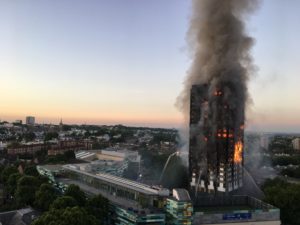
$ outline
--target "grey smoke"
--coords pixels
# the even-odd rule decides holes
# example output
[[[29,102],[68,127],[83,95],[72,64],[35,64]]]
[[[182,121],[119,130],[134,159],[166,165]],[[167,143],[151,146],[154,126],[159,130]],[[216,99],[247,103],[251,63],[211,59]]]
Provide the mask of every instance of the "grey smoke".
[[[187,39],[192,59],[192,63],[184,83],[184,88],[177,100],[177,106],[184,114],[187,120],[189,115],[190,93],[192,85],[208,83],[212,91],[221,85],[225,93],[223,101],[227,103],[234,110],[237,117],[236,119],[240,121],[244,120],[244,112],[246,103],[248,99],[247,83],[249,78],[254,70],[250,50],[254,42],[253,38],[247,35],[245,28],[245,21],[247,17],[258,5],[259,0],[192,0],[192,12],[189,29],[187,35]]]

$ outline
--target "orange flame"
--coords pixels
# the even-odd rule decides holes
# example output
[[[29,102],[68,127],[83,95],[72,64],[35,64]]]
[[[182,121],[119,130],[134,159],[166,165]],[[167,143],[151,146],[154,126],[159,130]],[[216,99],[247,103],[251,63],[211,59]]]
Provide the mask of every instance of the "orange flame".
[[[242,158],[243,144],[241,141],[239,141],[235,143],[234,152],[234,163],[239,164],[242,162]]]

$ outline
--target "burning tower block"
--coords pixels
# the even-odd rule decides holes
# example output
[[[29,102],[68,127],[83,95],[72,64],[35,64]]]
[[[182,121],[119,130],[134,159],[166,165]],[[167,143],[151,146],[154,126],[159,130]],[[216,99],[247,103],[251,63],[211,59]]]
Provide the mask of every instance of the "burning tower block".
[[[191,90],[190,107],[190,132],[189,155],[189,166],[190,188],[192,191],[214,193],[219,192],[228,193],[242,187],[243,175],[243,149],[244,127],[244,105],[239,109],[237,105],[231,103],[229,99],[232,94],[226,87],[222,88],[217,86],[213,87],[206,84],[200,85],[193,85]]]

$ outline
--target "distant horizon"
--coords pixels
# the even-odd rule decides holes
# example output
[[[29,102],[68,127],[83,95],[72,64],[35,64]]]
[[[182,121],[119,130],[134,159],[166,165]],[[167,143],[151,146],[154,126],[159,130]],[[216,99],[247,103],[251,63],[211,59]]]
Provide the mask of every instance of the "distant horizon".
[[[59,125],[61,119],[64,125],[78,125],[78,126],[82,125],[93,126],[93,125],[98,126],[114,126],[121,125],[131,127],[159,128],[168,129],[185,130],[189,123],[184,123],[183,120],[177,124],[173,123],[155,123],[139,122],[139,123],[127,121],[109,121],[103,122],[99,120],[94,122],[88,119],[84,120],[85,119],[74,121],[67,118],[56,118],[58,119],[52,118],[53,119],[48,118],[44,118],[38,117],[34,115],[26,115],[35,117],[36,124],[43,125],[43,124],[48,125]],[[262,127],[257,124],[251,124],[245,126],[245,132],[266,133],[272,133],[295,134],[300,134],[300,130],[297,126],[291,129],[290,125],[285,126],[283,125],[271,126],[270,128],[266,128]],[[23,124],[26,124],[26,116],[21,117],[17,117],[13,118],[5,117],[0,117],[0,122],[6,121],[12,123],[18,120],[22,120]],[[279,127],[282,126],[282,128]]]

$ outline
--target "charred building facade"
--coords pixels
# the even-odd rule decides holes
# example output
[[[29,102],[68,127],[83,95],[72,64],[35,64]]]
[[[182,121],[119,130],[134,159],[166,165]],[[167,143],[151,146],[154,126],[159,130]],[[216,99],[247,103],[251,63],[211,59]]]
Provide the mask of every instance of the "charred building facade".
[[[200,192],[213,193],[221,192],[228,193],[240,188],[243,184],[243,148],[244,126],[244,105],[238,106],[235,100],[234,105],[230,100],[234,94],[226,85],[216,85],[212,87],[212,85],[203,84],[201,85],[193,85],[191,89],[190,102],[190,129],[189,152],[189,167],[190,187],[191,191],[196,193]]]

